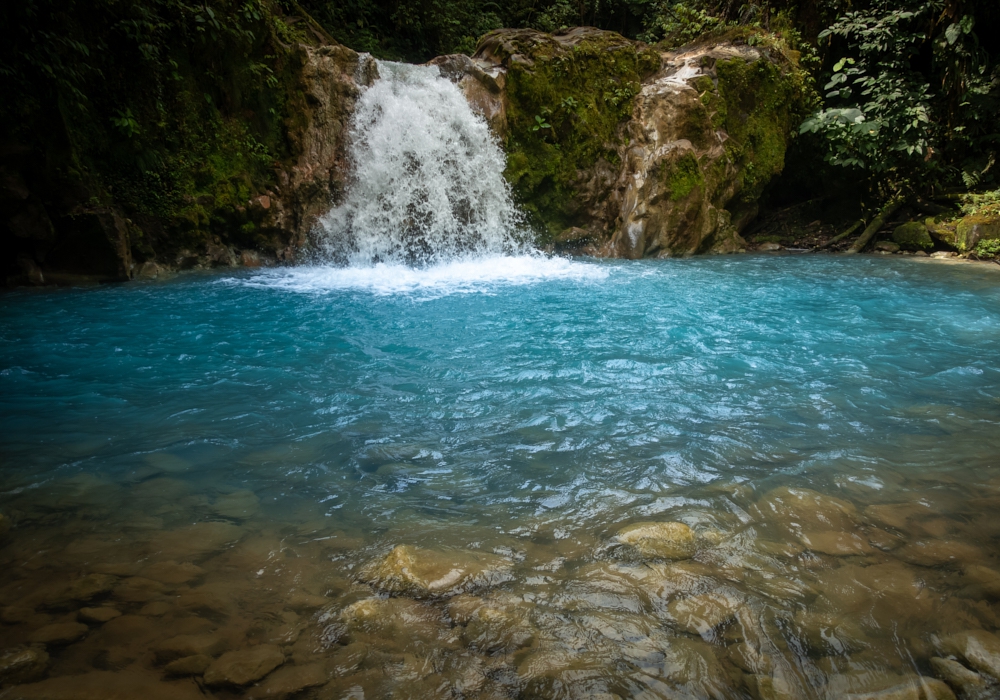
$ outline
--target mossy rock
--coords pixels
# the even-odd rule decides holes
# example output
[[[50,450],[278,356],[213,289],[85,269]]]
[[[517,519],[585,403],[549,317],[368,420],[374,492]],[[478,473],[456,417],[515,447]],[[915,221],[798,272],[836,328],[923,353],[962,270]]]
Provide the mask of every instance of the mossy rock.
[[[588,225],[587,208],[590,197],[581,197],[581,175],[597,168],[612,174],[603,183],[610,186],[619,162],[620,125],[631,114],[632,100],[641,88],[642,80],[660,69],[660,55],[644,44],[629,40],[616,33],[585,27],[551,35],[532,30],[498,30],[484,36],[474,58],[492,61],[506,68],[507,132],[505,146],[508,158],[505,174],[521,204],[542,231],[543,242],[548,242],[569,228]]]
[[[892,241],[898,244],[904,250],[916,251],[921,250],[926,251],[934,248],[934,242],[925,224],[920,222],[908,222],[897,227],[893,232],[892,237]]]
[[[981,242],[1000,239],[1000,219],[982,216],[966,216],[959,220],[956,227],[956,247],[963,251],[974,250]]]

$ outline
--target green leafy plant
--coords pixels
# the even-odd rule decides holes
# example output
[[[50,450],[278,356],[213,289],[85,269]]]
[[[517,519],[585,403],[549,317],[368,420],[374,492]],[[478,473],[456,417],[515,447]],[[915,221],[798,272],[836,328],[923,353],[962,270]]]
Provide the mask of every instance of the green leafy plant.
[[[983,258],[990,258],[1000,256],[1000,239],[989,239],[985,240],[981,240],[977,245],[974,252],[975,252],[976,256]]]
[[[537,131],[547,129],[551,129],[552,125],[547,122],[543,117],[539,115],[535,115],[534,119],[536,124],[532,127],[532,131]]]

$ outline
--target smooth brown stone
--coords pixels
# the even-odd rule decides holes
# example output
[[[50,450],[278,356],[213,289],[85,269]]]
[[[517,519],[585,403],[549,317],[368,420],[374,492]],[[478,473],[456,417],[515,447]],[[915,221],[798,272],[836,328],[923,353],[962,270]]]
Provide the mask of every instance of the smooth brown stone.
[[[318,662],[299,666],[286,666],[275,671],[261,683],[250,691],[247,696],[249,700],[260,698],[276,698],[281,699],[300,692],[308,688],[317,687],[327,684],[328,675],[323,664]]]
[[[162,663],[181,658],[201,655],[210,657],[214,657],[224,651],[227,645],[223,639],[213,634],[187,634],[173,637],[162,642],[156,647],[155,652],[157,660]]]
[[[69,644],[78,640],[85,636],[89,631],[89,627],[85,624],[73,622],[66,622],[47,625],[35,631],[30,638],[33,643],[49,644],[54,645],[64,645]]]
[[[211,664],[213,660],[210,656],[200,654],[177,659],[167,664],[164,669],[168,674],[176,676],[183,676],[202,675]]]
[[[158,677],[139,671],[127,670],[122,672],[96,671],[78,675],[59,676],[36,683],[18,686],[16,694],[9,697],[21,700],[206,700],[195,682],[188,681],[163,682]]]
[[[205,575],[204,569],[190,562],[181,563],[171,562],[160,562],[149,566],[141,571],[140,576],[169,585],[179,585],[189,583]]]
[[[121,616],[122,612],[112,607],[105,606],[103,607],[88,607],[82,608],[78,611],[77,616],[80,621],[85,623],[102,624]]]
[[[227,652],[213,662],[205,672],[204,677],[205,683],[211,686],[230,685],[243,686],[263,678],[276,668],[284,663],[285,657],[277,646],[265,644],[243,650]]]

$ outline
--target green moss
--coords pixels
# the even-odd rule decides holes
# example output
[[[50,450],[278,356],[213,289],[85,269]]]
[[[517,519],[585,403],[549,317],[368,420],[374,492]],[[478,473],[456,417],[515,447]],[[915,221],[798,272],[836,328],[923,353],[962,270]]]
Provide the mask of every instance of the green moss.
[[[666,190],[670,192],[670,200],[677,201],[687,198],[696,188],[704,186],[705,182],[700,165],[694,155],[689,152],[682,156],[668,167],[663,168],[661,175]]]
[[[507,168],[505,174],[524,207],[541,227],[546,238],[577,224],[578,207],[574,187],[579,172],[591,168],[602,159],[611,164],[618,163],[619,124],[631,113],[632,101],[645,77],[659,69],[660,57],[655,51],[609,32],[594,33],[569,50],[548,36],[522,50],[534,62],[508,61],[507,89],[508,105]],[[551,125],[550,129],[535,129],[537,115]]]

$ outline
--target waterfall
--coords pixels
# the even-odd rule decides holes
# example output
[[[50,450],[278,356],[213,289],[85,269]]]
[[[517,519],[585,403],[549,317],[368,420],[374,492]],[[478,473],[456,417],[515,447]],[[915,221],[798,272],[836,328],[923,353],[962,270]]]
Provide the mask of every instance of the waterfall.
[[[352,121],[349,148],[353,172],[343,203],[320,220],[317,242],[329,261],[358,268],[381,263],[392,264],[425,265],[492,256],[525,253],[530,249],[521,214],[513,203],[509,187],[503,176],[505,157],[483,118],[473,112],[457,86],[441,76],[438,67],[379,62],[380,78],[360,96]]]

